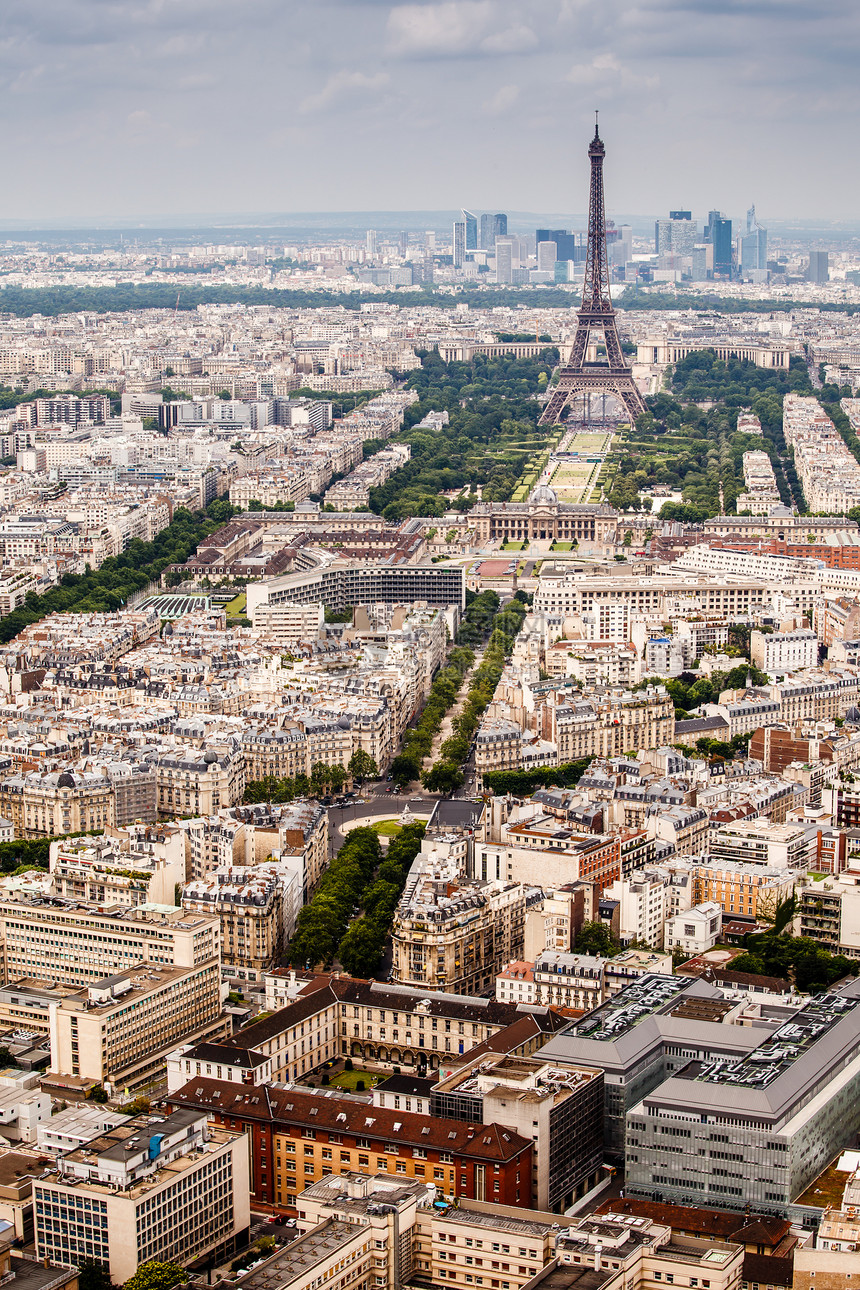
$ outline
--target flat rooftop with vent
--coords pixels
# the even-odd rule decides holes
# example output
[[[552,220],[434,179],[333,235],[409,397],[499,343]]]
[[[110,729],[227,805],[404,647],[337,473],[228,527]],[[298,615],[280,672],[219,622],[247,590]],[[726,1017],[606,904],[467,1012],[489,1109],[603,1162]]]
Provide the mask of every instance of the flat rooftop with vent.
[[[688,1058],[670,1077],[645,1094],[627,1115],[626,1187],[629,1194],[654,1200],[738,1209],[750,1205],[760,1212],[785,1216],[805,1189],[860,1129],[860,982],[853,980],[837,991],[814,997],[768,1033],[751,1031],[758,1041],[744,1054]]]
[[[74,1263],[93,1256],[106,1265],[115,1284],[127,1281],[141,1263],[151,1260],[189,1262],[208,1253],[229,1256],[247,1231],[250,1219],[248,1141],[244,1134],[209,1125],[206,1114],[183,1110],[168,1116],[136,1116],[125,1120],[57,1159],[57,1169],[33,1181],[35,1239],[38,1256]]]

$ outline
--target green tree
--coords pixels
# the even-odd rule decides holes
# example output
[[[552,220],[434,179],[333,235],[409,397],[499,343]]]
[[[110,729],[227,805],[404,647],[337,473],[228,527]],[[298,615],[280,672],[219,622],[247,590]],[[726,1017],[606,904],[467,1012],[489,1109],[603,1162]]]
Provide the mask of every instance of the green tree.
[[[338,957],[345,970],[352,976],[363,978],[371,977],[377,970],[380,964],[387,928],[379,931],[367,919],[360,919],[350,927],[340,944],[338,951]]]
[[[584,923],[576,936],[575,945],[577,953],[607,957],[612,956],[617,950],[608,927],[600,922],[592,921]]]
[[[85,1257],[78,1260],[78,1282],[79,1290],[113,1290],[113,1284],[111,1280],[108,1268],[98,1260],[90,1257]]]
[[[176,1286],[188,1280],[188,1274],[181,1266],[173,1262],[162,1262],[153,1260],[141,1265],[129,1280],[124,1283],[122,1290],[172,1290]]]
[[[352,780],[361,784],[367,779],[375,779],[379,777],[379,769],[374,759],[363,749],[357,749],[351,757],[347,767],[348,773]]]
[[[422,772],[421,779],[424,786],[428,791],[451,795],[464,784],[464,775],[456,763],[448,761],[437,761],[426,771]]]
[[[403,752],[393,759],[390,769],[393,780],[399,788],[403,788],[411,782],[419,779],[421,772],[421,762],[415,755]]]

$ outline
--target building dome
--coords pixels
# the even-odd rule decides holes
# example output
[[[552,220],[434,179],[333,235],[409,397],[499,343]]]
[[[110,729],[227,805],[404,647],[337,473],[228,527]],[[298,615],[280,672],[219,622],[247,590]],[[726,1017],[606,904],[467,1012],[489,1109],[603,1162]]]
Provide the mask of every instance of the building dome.
[[[352,727],[349,718],[344,715],[337,720],[337,728],[344,730],[348,730]]]
[[[75,788],[75,780],[71,773],[67,772],[63,772],[58,776],[57,784],[59,788]]]
[[[533,504],[554,505],[558,504],[558,498],[556,493],[549,485],[541,484],[536,487],[530,495],[529,502]]]
[[[214,764],[219,761],[218,753],[211,749],[204,754],[204,763],[210,765]]]

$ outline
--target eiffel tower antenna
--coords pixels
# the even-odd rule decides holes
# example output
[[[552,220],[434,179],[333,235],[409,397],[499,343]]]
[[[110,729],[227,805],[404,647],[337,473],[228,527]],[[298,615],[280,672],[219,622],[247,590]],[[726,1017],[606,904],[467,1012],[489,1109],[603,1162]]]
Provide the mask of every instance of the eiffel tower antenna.
[[[568,363],[561,369],[558,382],[545,406],[539,421],[541,425],[557,425],[566,406],[579,395],[612,394],[621,402],[631,421],[646,409],[642,396],[623,357],[610,293],[603,182],[604,145],[599,135],[598,113],[595,109],[595,134],[588,151],[591,166],[587,254],[581,306],[574,341]],[[592,332],[602,333],[607,358],[601,362],[587,360]]]

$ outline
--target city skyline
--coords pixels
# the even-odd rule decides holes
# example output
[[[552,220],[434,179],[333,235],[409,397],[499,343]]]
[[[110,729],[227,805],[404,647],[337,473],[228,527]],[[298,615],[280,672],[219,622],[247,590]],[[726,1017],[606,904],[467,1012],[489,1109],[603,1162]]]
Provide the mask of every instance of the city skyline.
[[[396,4],[360,0],[330,0],[309,10],[268,0],[249,0],[241,26],[223,0],[179,0],[168,8],[151,0],[110,7],[99,0],[9,6],[3,55],[6,161],[17,181],[3,211],[6,218],[38,221],[67,213],[147,219],[155,212],[385,208],[458,207],[467,199],[479,210],[522,205],[524,157],[531,206],[563,211],[583,187],[584,161],[578,145],[596,105],[615,160],[609,210],[747,209],[752,186],[763,218],[850,217],[860,215],[860,180],[838,168],[858,91],[854,75],[860,23],[847,0],[824,0],[813,13],[791,0],[744,7],[731,0],[617,0],[593,14],[569,0],[533,0],[524,12],[510,0]],[[795,182],[802,157],[838,177],[824,197],[816,185]],[[385,164],[389,149],[397,149],[398,165]]]

